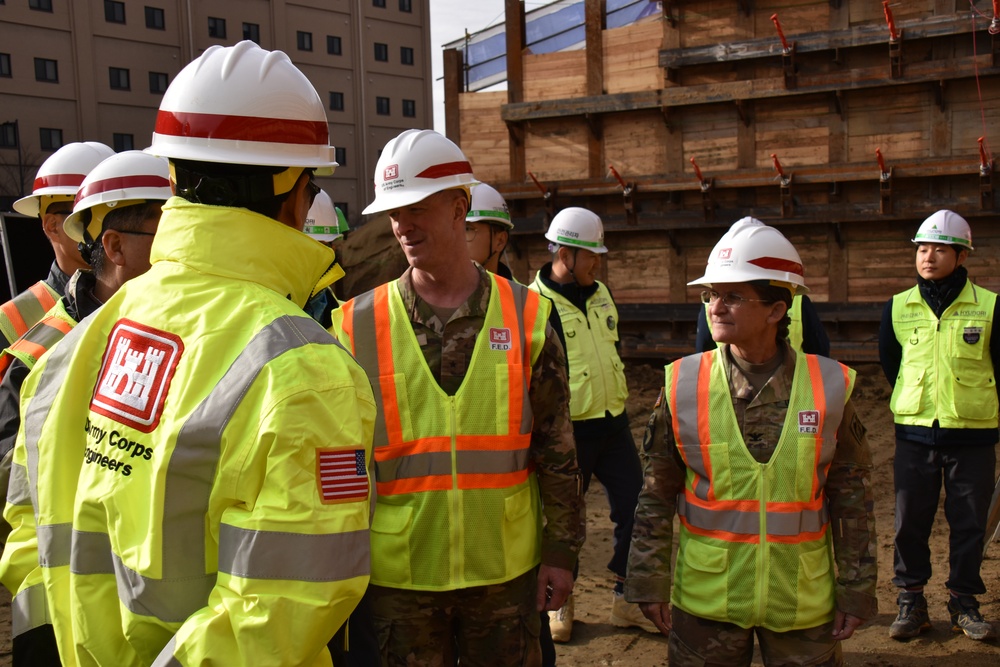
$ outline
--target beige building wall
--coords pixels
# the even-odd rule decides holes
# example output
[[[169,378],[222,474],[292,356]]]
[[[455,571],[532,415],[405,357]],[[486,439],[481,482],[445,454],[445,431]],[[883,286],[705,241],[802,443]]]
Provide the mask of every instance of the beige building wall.
[[[233,45],[254,31],[262,48],[284,50],[315,86],[327,110],[332,144],[341,150],[342,165],[332,177],[318,179],[335,202],[345,205],[352,228],[361,222],[360,212],[373,196],[372,176],[381,146],[403,129],[433,127],[429,0],[128,0],[112,4],[112,11],[124,7],[124,23],[107,20],[104,0],[0,0],[0,65],[9,64],[9,76],[0,68],[0,124],[16,122],[21,147],[3,141],[12,134],[12,125],[0,126],[0,198],[18,196],[18,163],[22,166],[25,193],[29,192],[37,167],[55,150],[41,147],[42,128],[61,131],[62,143],[95,139],[121,150],[149,146],[161,93],[152,88],[151,77],[172,80],[184,65],[213,44]],[[57,82],[36,80],[35,58],[56,61]],[[110,68],[128,71],[128,89],[112,89]],[[147,26],[147,11],[162,17],[162,28]],[[225,36],[209,35],[210,22],[220,29],[224,21]],[[403,49],[412,50],[412,64],[403,64]],[[342,108],[331,108],[331,96],[343,100]],[[332,42],[339,42],[339,54],[329,52]],[[376,43],[380,51],[388,60],[376,60]]]

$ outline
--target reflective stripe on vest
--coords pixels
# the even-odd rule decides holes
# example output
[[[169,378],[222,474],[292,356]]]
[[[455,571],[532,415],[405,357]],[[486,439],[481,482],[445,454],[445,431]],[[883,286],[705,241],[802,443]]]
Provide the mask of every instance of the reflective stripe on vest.
[[[40,281],[12,299],[0,306],[0,331],[7,340],[7,346],[22,336],[52,308],[60,297],[58,293],[44,281]]]
[[[25,365],[30,370],[41,356],[49,349],[58,342],[75,326],[63,318],[53,314],[48,314],[0,354],[0,377],[1,379],[14,358],[20,359]]]
[[[309,344],[339,344],[310,317],[285,317],[279,318],[259,331],[234,361],[226,373],[181,428],[168,466],[163,499],[161,577],[153,579],[132,571],[113,553],[108,534],[73,530],[71,524],[39,525],[39,562],[46,568],[69,564],[75,574],[116,574],[121,603],[135,614],[154,615],[165,622],[182,622],[204,605],[218,575],[205,572],[210,562],[203,539],[190,539],[204,534],[206,517],[221,449],[221,440],[230,419],[264,366],[287,352]],[[293,581],[334,581],[365,575],[369,570],[368,531],[312,535],[291,535],[286,532],[252,531],[221,524],[219,538],[218,571],[238,577],[287,579]],[[86,320],[67,335],[64,344],[55,348],[26,412],[28,475],[33,493],[37,493],[38,436],[64,378],[78,336],[90,325]],[[296,558],[287,557],[291,547]],[[331,560],[330,553],[340,554]]]
[[[52,623],[49,613],[44,584],[40,583],[20,590],[11,602],[11,633],[13,637],[17,637],[29,631]]]

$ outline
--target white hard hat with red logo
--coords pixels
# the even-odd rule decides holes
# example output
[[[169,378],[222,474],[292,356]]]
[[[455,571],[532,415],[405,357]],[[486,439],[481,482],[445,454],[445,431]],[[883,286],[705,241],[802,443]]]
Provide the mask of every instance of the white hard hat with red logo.
[[[603,226],[599,216],[588,209],[577,207],[569,207],[562,210],[554,216],[544,237],[553,243],[564,246],[585,249],[598,254],[603,254],[609,252],[604,242]]]
[[[77,194],[73,212],[64,222],[64,230],[69,237],[78,242],[89,242],[97,239],[101,232],[104,218],[110,211],[136,204],[165,201],[172,196],[169,178],[169,167],[166,159],[135,150],[120,153],[105,160],[91,171],[81,185]]]
[[[72,201],[87,174],[104,160],[114,155],[113,149],[99,142],[73,142],[63,146],[55,152],[41,165],[34,180],[32,194],[18,200],[13,204],[13,208],[24,215],[35,217],[42,215],[52,201]]]
[[[738,283],[765,280],[790,289],[794,295],[808,292],[804,282],[804,268],[799,255],[789,240],[779,231],[754,218],[746,217],[736,222],[714,247],[709,257],[704,276],[687,284],[712,287],[713,283]]]
[[[365,215],[393,210],[416,203],[435,193],[452,188],[464,188],[468,194],[469,188],[478,183],[473,175],[471,165],[459,147],[440,133],[430,130],[419,130],[411,129],[403,132],[385,145],[377,163],[374,176],[375,200],[362,211]]]
[[[914,238],[910,240],[915,244],[930,243],[956,245],[968,250],[973,251],[971,229],[967,221],[961,216],[949,210],[942,210],[934,213],[922,222]]]
[[[165,93],[159,108],[149,153],[170,158],[230,164],[324,169],[329,174],[337,164],[334,159],[335,148],[329,145],[329,127],[323,103],[312,84],[282,51],[266,51],[252,41],[242,41],[231,47],[214,45],[180,71]]]
[[[313,239],[323,242],[335,241],[343,236],[341,229],[341,221],[344,217],[339,208],[335,207],[329,195],[325,191],[320,190],[307,214],[305,225],[303,231]],[[346,228],[346,220],[342,220],[345,228]]]
[[[472,188],[471,207],[465,219],[469,222],[481,222],[499,226],[510,231],[514,228],[507,204],[501,194],[489,184],[480,183]]]

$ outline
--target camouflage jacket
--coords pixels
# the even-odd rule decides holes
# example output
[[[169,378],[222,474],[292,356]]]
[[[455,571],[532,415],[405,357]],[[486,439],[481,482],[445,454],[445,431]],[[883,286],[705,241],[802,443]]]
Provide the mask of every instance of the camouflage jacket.
[[[865,433],[852,401],[848,400],[837,433],[837,449],[830,467],[824,491],[829,508],[836,569],[836,603],[839,611],[867,620],[878,612],[875,590],[877,572],[876,539],[871,482],[873,464]],[[675,443],[671,416],[662,390],[646,428],[642,449],[644,484],[636,509],[625,591],[627,600],[635,602],[669,602],[672,582],[671,561],[676,497],[684,490],[686,470]],[[723,345],[723,358],[737,419],[749,451],[757,461],[764,463],[770,459],[777,446],[790,395],[795,363],[795,352],[786,346],[784,361],[757,396],[747,379],[731,359],[728,345]]]
[[[573,570],[583,540],[581,519],[583,503],[580,488],[580,477],[569,411],[569,391],[564,350],[551,328],[547,326],[544,347],[532,370],[529,398],[534,418],[530,449],[530,455],[538,478],[545,524],[542,546],[542,563]],[[438,383],[447,394],[454,395],[462,383],[471,360],[476,339],[483,326],[491,292],[491,282],[487,271],[477,265],[481,282],[468,300],[452,313],[447,322],[442,322],[431,306],[418,296],[413,287],[410,268],[399,278],[398,287],[411,324],[428,366]]]

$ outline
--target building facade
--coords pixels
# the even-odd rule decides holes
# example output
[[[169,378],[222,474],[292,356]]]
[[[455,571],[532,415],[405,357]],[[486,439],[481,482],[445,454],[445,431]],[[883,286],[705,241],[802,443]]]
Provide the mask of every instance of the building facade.
[[[230,45],[249,38],[267,49],[285,51],[311,81],[326,105],[331,137],[340,166],[333,177],[318,179],[336,203],[344,209],[353,228],[361,222],[360,212],[372,197],[372,175],[380,148],[403,129],[433,127],[429,0],[0,0],[0,198],[0,209],[9,211],[9,201],[29,192],[37,168],[56,149],[68,142],[96,140],[120,150],[141,149],[150,144],[157,109],[165,89],[182,67],[213,44]]]

